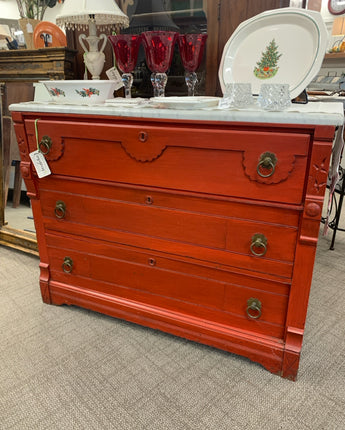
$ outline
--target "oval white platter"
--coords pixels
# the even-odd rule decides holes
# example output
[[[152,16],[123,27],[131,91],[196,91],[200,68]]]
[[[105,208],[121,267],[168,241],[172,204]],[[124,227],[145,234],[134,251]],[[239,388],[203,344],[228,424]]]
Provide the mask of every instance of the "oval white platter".
[[[307,86],[317,74],[321,66],[328,43],[328,32],[320,13],[315,11],[288,7],[264,12],[240,24],[225,45],[219,70],[219,76],[221,88],[224,94],[226,84],[237,82],[244,82],[251,83],[253,94],[258,94],[261,83],[289,83],[291,99],[297,97]],[[257,63],[262,61],[263,56],[267,56],[269,50],[276,58],[276,67],[271,67],[271,70],[259,72]],[[274,40],[274,49],[272,49],[272,40]]]

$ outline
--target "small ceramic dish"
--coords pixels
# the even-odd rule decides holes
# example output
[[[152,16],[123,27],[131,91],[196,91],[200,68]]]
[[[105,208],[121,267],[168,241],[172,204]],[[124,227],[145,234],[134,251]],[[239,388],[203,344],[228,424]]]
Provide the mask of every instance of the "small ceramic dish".
[[[44,84],[53,102],[60,104],[85,104],[87,105],[104,103],[108,99],[112,98],[116,85],[115,81],[107,80],[47,80],[45,81],[39,81]]]

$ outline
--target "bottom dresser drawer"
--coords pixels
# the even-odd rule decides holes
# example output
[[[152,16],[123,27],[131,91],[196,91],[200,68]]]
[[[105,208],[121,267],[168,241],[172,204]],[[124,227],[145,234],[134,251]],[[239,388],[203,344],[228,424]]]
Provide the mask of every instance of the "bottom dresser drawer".
[[[92,291],[174,311],[248,331],[281,339],[284,335],[284,326],[288,301],[289,285],[272,279],[265,279],[259,274],[248,275],[238,272],[233,272],[214,266],[207,266],[197,260],[178,259],[174,256],[164,253],[149,253],[136,248],[102,243],[96,240],[89,240],[53,234],[46,234],[48,249],[50,273],[50,280],[64,285]]]

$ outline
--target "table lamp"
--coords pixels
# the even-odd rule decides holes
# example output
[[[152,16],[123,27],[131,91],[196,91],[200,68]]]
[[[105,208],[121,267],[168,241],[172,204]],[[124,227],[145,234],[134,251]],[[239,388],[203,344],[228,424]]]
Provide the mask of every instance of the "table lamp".
[[[84,51],[84,63],[91,74],[93,79],[99,79],[104,66],[105,58],[103,51],[107,42],[107,37],[104,33],[97,37],[97,28],[103,29],[115,27],[118,32],[120,28],[128,27],[129,19],[120,9],[115,2],[115,0],[65,0],[60,13],[56,18],[57,25],[70,29],[89,29],[89,35],[79,34],[79,41]],[[99,43],[103,38],[103,44],[99,50],[98,47]],[[88,42],[89,48],[84,44],[85,39]]]
[[[150,0],[148,1],[138,1],[134,12],[131,18],[128,29],[124,31],[124,33],[135,34],[139,34],[148,31],[155,31],[159,30],[168,31],[178,31],[179,27],[175,23],[171,17],[171,13],[168,12],[162,0]]]

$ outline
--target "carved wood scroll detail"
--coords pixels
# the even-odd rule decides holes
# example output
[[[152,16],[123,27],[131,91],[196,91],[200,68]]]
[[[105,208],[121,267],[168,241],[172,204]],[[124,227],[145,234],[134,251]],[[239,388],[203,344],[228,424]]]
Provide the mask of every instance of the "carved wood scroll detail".
[[[310,171],[309,182],[309,187],[308,191],[315,195],[324,194],[327,183],[328,169],[329,161],[329,157],[323,157],[318,160],[313,160]]]
[[[29,161],[28,147],[25,135],[25,129],[23,124],[21,123],[16,123],[15,122],[14,127],[16,133],[16,137],[20,154],[21,158],[21,160]]]
[[[258,173],[257,169],[260,159],[262,152],[256,149],[248,152],[248,150],[243,153],[243,165],[246,175],[252,180],[260,183],[269,184],[276,184],[281,182],[287,179],[292,172],[294,168],[296,158],[293,154],[280,153],[276,151],[271,151],[271,152],[275,154],[277,161],[274,172],[271,176],[267,177],[261,177]],[[270,152],[270,147],[266,149]]]
[[[21,160],[26,160],[28,156],[27,146],[25,141],[22,137],[18,137],[17,140],[18,145],[21,158]]]

